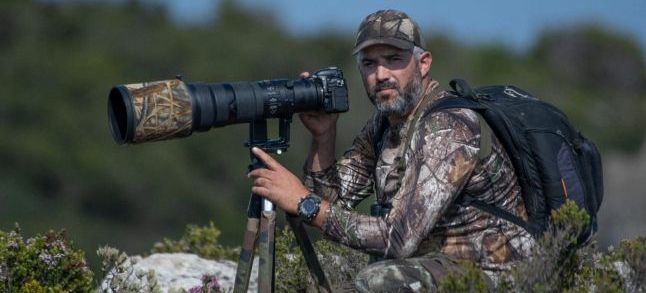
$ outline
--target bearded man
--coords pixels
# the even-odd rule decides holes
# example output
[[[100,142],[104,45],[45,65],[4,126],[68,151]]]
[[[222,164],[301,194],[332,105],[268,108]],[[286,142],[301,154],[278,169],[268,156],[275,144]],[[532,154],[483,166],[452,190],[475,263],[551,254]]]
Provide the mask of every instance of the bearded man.
[[[339,159],[335,159],[336,114],[304,113],[299,116],[312,135],[311,147],[305,166],[304,182],[260,149],[252,150],[268,167],[253,171],[249,174],[254,180],[252,191],[272,201],[288,213],[297,214],[305,221],[320,229],[327,238],[384,259],[369,265],[358,274],[355,281],[356,290],[363,292],[435,291],[440,277],[458,268],[456,260],[471,260],[484,270],[489,284],[516,261],[526,257],[534,243],[529,233],[517,225],[473,207],[460,204],[460,196],[467,194],[489,204],[503,209],[526,220],[527,216],[519,185],[511,161],[498,140],[474,111],[466,109],[451,109],[429,112],[430,104],[451,95],[439,88],[438,82],[430,77],[432,55],[425,48],[418,25],[402,11],[382,10],[368,15],[359,26],[354,52],[368,97],[375,106],[375,112],[357,136],[349,150]],[[353,211],[357,204],[374,193],[383,211],[383,216],[369,216]]]

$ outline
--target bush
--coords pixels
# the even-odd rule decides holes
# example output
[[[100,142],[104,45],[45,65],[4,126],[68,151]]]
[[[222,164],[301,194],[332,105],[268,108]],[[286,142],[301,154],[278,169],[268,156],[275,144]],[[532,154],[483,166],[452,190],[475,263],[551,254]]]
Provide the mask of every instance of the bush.
[[[592,242],[584,245],[577,243],[577,237],[588,222],[589,216],[572,201],[569,201],[552,214],[552,223],[532,251],[532,257],[518,263],[498,280],[498,292],[565,292],[569,293],[582,292],[644,292],[643,284],[646,273],[646,237],[623,241],[618,252],[611,248],[606,254],[597,252],[596,243]],[[483,272],[471,262],[461,262],[461,270],[446,275],[439,283],[439,292],[481,292],[484,285],[482,278]]]
[[[37,235],[24,241],[17,223],[15,229],[9,232],[0,231],[0,292],[86,292],[91,291],[93,274],[88,268],[83,251],[75,249],[65,235],[64,231],[55,232],[51,230],[43,235]]]
[[[304,258],[295,238],[294,234],[290,228],[286,226],[283,230],[276,233],[276,288],[277,292],[317,292],[314,282],[310,276]],[[348,247],[325,240],[317,240],[313,245],[326,276],[334,292],[346,290],[353,287],[354,278],[359,271],[368,264],[368,255],[349,248]]]
[[[192,253],[207,259],[218,260],[224,259],[237,261],[240,250],[237,248],[230,248],[222,246],[219,242],[220,231],[212,222],[207,226],[200,227],[196,225],[188,225],[183,236],[178,240],[173,240],[166,238],[162,241],[154,244],[151,253],[175,253],[179,252]]]
[[[98,289],[100,292],[111,293],[157,293],[161,292],[157,282],[156,276],[154,271],[143,272],[134,270],[134,261],[127,254],[109,246],[105,246],[97,249],[97,254],[102,260],[102,270],[104,274],[104,278],[103,282]]]
[[[646,237],[642,236],[635,239],[629,240],[622,240],[620,245],[619,258],[625,260],[625,262],[630,268],[628,275],[631,281],[630,284],[626,284],[630,292],[646,292]]]

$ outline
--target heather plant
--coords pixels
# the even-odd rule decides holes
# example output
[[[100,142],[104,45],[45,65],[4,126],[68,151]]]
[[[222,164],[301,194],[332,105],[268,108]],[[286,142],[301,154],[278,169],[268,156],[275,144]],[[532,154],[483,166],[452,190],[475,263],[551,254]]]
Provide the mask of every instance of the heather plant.
[[[503,279],[501,287],[508,291],[517,292],[557,292],[573,287],[573,281],[581,263],[581,259],[590,254],[590,246],[577,245],[577,237],[589,221],[589,217],[585,210],[581,209],[572,201],[568,201],[557,210],[553,211],[551,215],[551,224],[532,250],[531,257],[515,266],[507,277]]]
[[[118,292],[131,293],[157,293],[161,292],[154,271],[145,272],[135,269],[135,260],[127,256],[127,254],[109,246],[105,246],[97,249],[97,254],[102,260],[102,270],[104,273],[104,279],[97,291],[105,293],[114,293]]]
[[[189,293],[220,293],[222,292],[220,288],[220,286],[215,275],[204,275],[202,278],[202,285],[191,288],[186,292]]]
[[[585,243],[577,243],[577,237],[589,221],[589,215],[572,201],[569,201],[559,209],[552,212],[550,226],[533,249],[530,258],[520,262],[498,280],[498,292],[564,292],[571,293],[596,292],[644,292],[643,284],[646,273],[646,237],[623,241],[618,252],[611,248],[607,253],[598,252],[595,242]],[[439,281],[439,292],[484,292],[483,272],[472,262],[461,262],[459,270],[448,274]]]
[[[55,232],[51,231],[44,234],[39,234],[25,241],[17,223],[15,229],[9,232],[0,231],[0,292],[20,293],[25,292],[86,292],[92,289],[92,272],[88,269],[83,251],[75,249],[72,244],[67,238],[64,231]]]
[[[220,230],[211,221],[207,226],[188,225],[184,233],[179,240],[174,240],[166,238],[162,241],[154,244],[151,253],[172,253],[179,252],[192,253],[207,259],[218,260],[224,259],[237,261],[240,249],[225,247],[219,243]]]
[[[621,241],[619,253],[619,258],[625,262],[630,268],[627,273],[630,282],[626,282],[626,291],[635,292],[646,292],[646,236],[642,236],[634,239]]]

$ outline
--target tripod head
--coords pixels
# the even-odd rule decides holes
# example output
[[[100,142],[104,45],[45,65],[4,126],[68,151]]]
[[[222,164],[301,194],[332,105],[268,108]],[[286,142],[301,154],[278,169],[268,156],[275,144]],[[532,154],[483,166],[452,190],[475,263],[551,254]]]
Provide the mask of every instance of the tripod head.
[[[269,139],[267,136],[267,126],[266,119],[252,121],[250,124],[249,141],[245,142],[245,147],[251,148],[258,147],[269,153],[282,154],[280,153],[286,152],[289,146],[290,136],[290,126],[292,121],[292,117],[279,118],[279,138]],[[254,160],[255,156],[251,154],[252,161]]]

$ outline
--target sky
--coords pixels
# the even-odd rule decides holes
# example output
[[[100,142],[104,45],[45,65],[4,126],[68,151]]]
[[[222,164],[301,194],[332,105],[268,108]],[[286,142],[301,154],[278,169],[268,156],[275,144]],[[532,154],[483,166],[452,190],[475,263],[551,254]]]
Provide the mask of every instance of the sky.
[[[637,40],[643,51],[646,51],[646,0],[492,0],[488,1],[450,0],[323,0],[316,1],[296,0],[238,0],[244,5],[250,7],[259,7],[271,11],[281,22],[285,29],[297,35],[311,33],[323,30],[335,30],[353,33],[363,17],[370,13],[380,9],[391,8],[402,10],[416,20],[424,32],[444,32],[468,44],[476,43],[500,42],[521,50],[530,46],[538,34],[545,29],[580,23],[599,23],[615,31],[632,36]],[[186,23],[206,21],[213,16],[217,8],[218,0],[159,0],[169,7],[173,15],[178,21]]]

